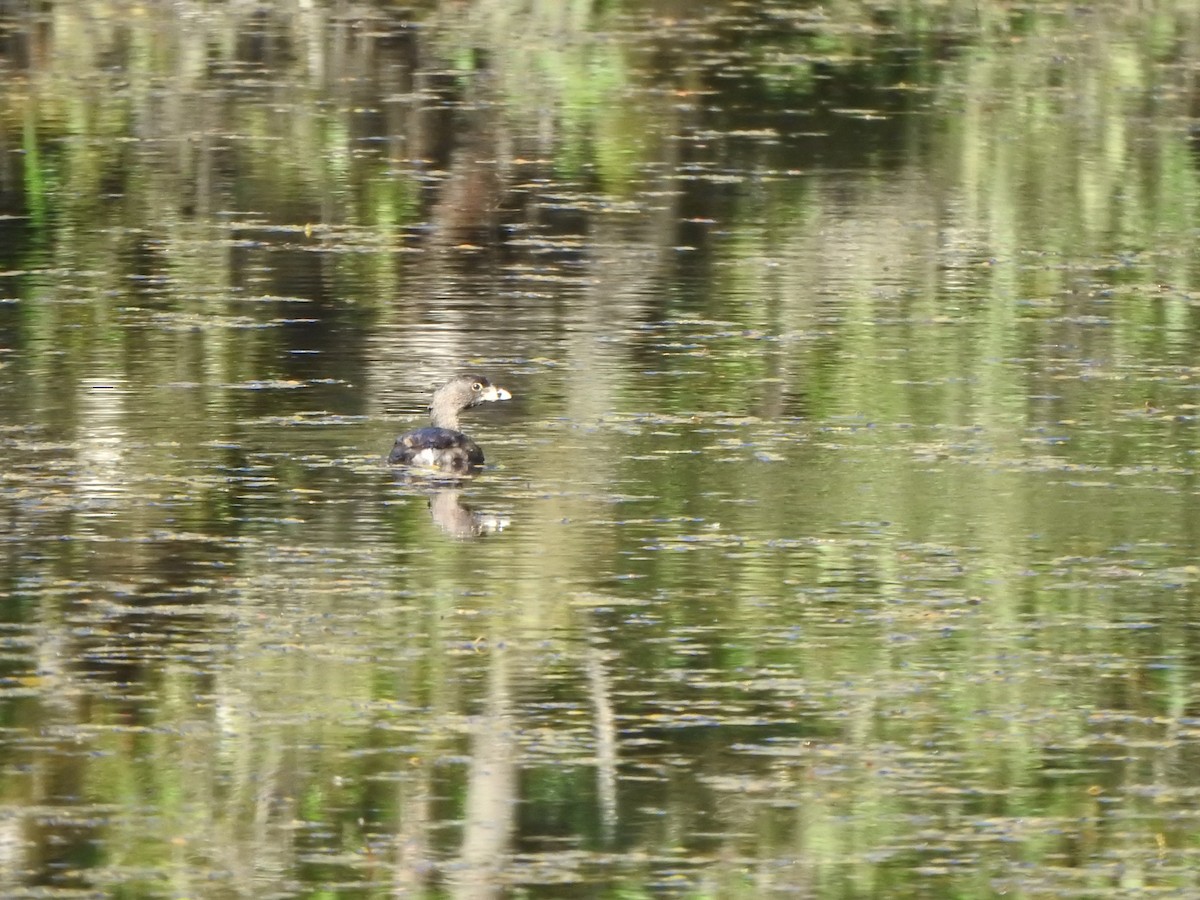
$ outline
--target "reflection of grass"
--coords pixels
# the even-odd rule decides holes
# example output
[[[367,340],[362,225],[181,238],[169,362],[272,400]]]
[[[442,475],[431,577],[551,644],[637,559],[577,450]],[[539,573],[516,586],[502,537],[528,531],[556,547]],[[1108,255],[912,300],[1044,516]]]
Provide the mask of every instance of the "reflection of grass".
[[[648,164],[662,161],[688,110],[703,104],[701,88],[747,90],[759,81],[771,102],[804,105],[815,97],[814,66],[826,67],[849,88],[878,89],[877,73],[894,67],[887,54],[894,46],[912,47],[902,77],[942,84],[949,126],[967,138],[962,173],[985,210],[1010,201],[1004,186],[1041,179],[1034,194],[1080,216],[1047,223],[1068,240],[1087,230],[1112,232],[1114,188],[1128,182],[1128,147],[1120,126],[1146,88],[1141,53],[1158,48],[1179,10],[1160,10],[1146,21],[1102,8],[1087,16],[1083,31],[1063,7],[1010,13],[1005,4],[982,4],[979,23],[952,4],[841,4],[816,14],[767,12],[758,21],[719,16],[709,21],[629,17],[612,7],[573,3],[569,10],[484,2],[430,8],[422,36],[451,70],[463,73],[462,90],[497,104],[505,126],[496,136],[516,135],[518,153],[548,153],[560,173],[596,172],[607,191],[627,195]],[[178,215],[181,191],[220,189],[222,181],[207,153],[231,153],[259,172],[258,197],[299,199],[292,221],[320,220],[311,198],[337,195],[342,220],[383,226],[414,220],[420,185],[363,140],[361,110],[401,111],[395,100],[373,92],[351,55],[337,68],[326,58],[308,58],[302,49],[331,53],[327,20],[321,15],[269,15],[251,30],[291,53],[266,51],[269,77],[257,79],[236,38],[248,25],[237,10],[206,9],[192,13],[206,28],[186,29],[159,8],[133,21],[128,84],[112,80],[105,91],[92,91],[102,55],[117,51],[119,33],[103,15],[76,18],[69,9],[59,8],[52,41],[79,52],[56,53],[31,82],[41,118],[33,123],[40,143],[68,128],[76,154],[56,202],[93,195],[113,170],[132,169],[125,190],[143,194],[182,160],[187,166],[137,207],[150,214]],[[1037,155],[1040,178],[1028,161],[1019,183],[1005,177],[1002,168],[1019,162],[1003,145],[975,149],[972,136],[1005,133],[1033,136],[1016,150]],[[938,45],[911,41],[912,36],[946,33],[963,45],[953,66],[928,67]],[[176,151],[125,158],[119,136],[132,128]],[[359,37],[377,63],[396,67],[386,48]],[[1162,198],[1195,196],[1189,184],[1163,183]],[[486,87],[476,88],[478,55],[467,48],[486,48]],[[404,114],[389,126],[403,140],[417,120]],[[1079,195],[1063,205],[1054,195],[1073,185]],[[1068,102],[1081,128],[1062,128]],[[200,209],[220,209],[221,197],[200,197]],[[654,24],[647,37],[630,33],[631,23]],[[1062,169],[1083,153],[1097,165]],[[1187,165],[1165,168],[1162,176],[1187,177]],[[371,186],[370,191],[345,191],[347,181]],[[238,88],[238,65],[246,68],[246,88]],[[386,33],[388,20],[362,23]],[[531,134],[550,144],[527,145]]]
[[[26,206],[33,228],[39,232],[46,227],[48,200],[47,193],[48,187],[39,146],[36,127],[31,113],[27,112],[22,132],[23,146],[24,184]]]

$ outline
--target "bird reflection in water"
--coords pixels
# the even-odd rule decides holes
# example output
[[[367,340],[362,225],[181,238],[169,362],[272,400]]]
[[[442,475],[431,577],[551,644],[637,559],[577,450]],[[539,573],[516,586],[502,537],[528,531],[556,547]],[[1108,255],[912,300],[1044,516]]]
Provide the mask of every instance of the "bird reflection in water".
[[[431,491],[428,498],[429,509],[434,522],[445,533],[456,539],[471,539],[501,531],[510,524],[510,520],[506,517],[484,512],[478,512],[462,500],[460,489],[443,485]]]
[[[405,488],[407,494],[423,493],[426,497],[429,511],[434,524],[447,535],[457,540],[471,540],[502,531],[509,526],[511,519],[494,511],[480,511],[464,499],[464,490],[473,478],[453,476],[428,470],[414,469],[405,469],[396,472],[393,479],[396,484]]]

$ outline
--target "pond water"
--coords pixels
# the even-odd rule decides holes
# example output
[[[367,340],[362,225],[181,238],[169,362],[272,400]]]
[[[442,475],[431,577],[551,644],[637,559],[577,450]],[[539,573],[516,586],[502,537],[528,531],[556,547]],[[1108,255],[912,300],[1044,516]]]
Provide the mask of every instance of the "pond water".
[[[1008,4],[541,3],[47,3],[0,3],[0,889],[5,897],[661,897],[1200,896],[1200,750],[1197,453],[1200,13],[1189,3]],[[385,465],[395,434],[424,423],[431,390],[458,371],[485,373],[515,398],[467,412],[462,425],[488,454],[482,474],[458,483]]]

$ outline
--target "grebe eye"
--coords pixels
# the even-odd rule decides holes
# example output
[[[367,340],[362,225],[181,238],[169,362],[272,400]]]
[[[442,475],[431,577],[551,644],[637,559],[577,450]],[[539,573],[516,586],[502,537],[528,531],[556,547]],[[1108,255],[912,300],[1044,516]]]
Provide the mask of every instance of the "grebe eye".
[[[482,386],[480,382],[474,382],[472,385],[472,390],[477,392],[482,390]]]

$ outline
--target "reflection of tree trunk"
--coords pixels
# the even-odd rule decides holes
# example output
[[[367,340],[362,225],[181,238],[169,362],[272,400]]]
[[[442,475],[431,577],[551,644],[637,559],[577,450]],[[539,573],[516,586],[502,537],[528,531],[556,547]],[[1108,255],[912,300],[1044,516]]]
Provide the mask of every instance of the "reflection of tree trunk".
[[[475,68],[461,101],[462,108],[451,131],[444,136],[439,146],[429,148],[431,158],[439,161],[445,172],[429,217],[432,228],[434,246],[447,247],[462,242],[480,241],[486,245],[494,243],[498,221],[497,215],[505,190],[504,167],[501,162],[512,154],[510,142],[501,118],[496,114],[493,80],[488,70],[486,57],[476,55]]]
[[[500,875],[511,849],[510,845],[515,825],[516,793],[515,733],[512,725],[507,666],[504,651],[493,646],[490,659],[487,700],[484,712],[473,724],[462,847],[458,865],[453,868],[448,879],[451,896],[465,900],[483,900],[503,894]]]
[[[4,834],[16,835],[16,843],[9,844],[4,851],[11,861],[6,867],[5,887],[15,887],[17,883],[11,876],[15,869],[29,886],[53,886],[54,890],[83,889],[87,884],[85,869],[79,868],[79,861],[104,840],[103,833],[94,814],[89,815],[77,799],[87,794],[87,768],[78,764],[79,743],[69,737],[45,742],[40,747],[42,752],[33,772],[31,796],[23,813],[38,811],[38,815],[12,816],[4,823]],[[49,734],[56,728],[67,728],[66,723],[47,721],[45,725]],[[84,714],[79,721],[87,721]]]
[[[489,152],[494,153],[494,136],[485,133],[481,139],[472,141],[466,146],[452,155],[448,173],[430,217],[436,243],[443,246],[483,236],[489,243],[497,223],[496,215],[502,195],[502,184],[498,171],[498,161],[494,158],[486,158]],[[486,142],[491,142],[491,149],[486,148]]]
[[[586,666],[589,689],[594,714],[595,748],[597,772],[597,789],[603,832],[606,840],[611,841],[615,835],[618,809],[617,804],[616,772],[618,747],[615,714],[612,706],[610,684],[601,649],[592,645],[587,655]]]
[[[393,879],[393,895],[397,898],[420,897],[426,895],[427,881],[431,866],[428,838],[431,826],[431,765],[427,760],[422,763],[414,790],[402,780],[399,788],[400,796],[397,807],[401,812],[401,823],[396,838],[396,850]]]

